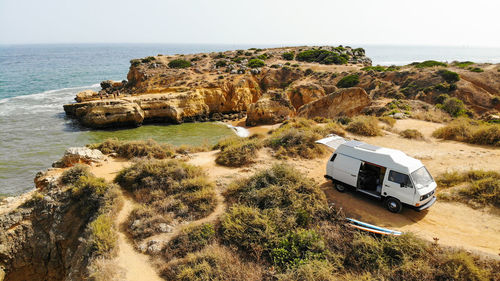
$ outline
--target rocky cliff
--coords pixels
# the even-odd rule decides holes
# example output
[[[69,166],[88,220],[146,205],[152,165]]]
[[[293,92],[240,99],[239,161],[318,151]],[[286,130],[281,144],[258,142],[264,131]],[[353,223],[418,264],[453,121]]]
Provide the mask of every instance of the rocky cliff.
[[[482,72],[472,71],[455,64],[425,67],[414,64],[401,67],[370,67],[371,62],[362,49],[325,46],[321,47],[299,47],[239,50],[216,53],[167,56],[163,55],[132,60],[127,79],[121,82],[103,81],[99,92],[85,91],[78,94],[75,103],[64,106],[66,114],[79,120],[83,125],[94,128],[133,126],[154,122],[171,123],[217,120],[226,117],[241,117],[251,110],[253,116],[247,121],[248,125],[265,124],[283,119],[283,103],[270,102],[269,92],[284,92],[293,108],[287,111],[287,117],[293,117],[302,106],[323,98],[341,88],[356,86],[362,88],[372,101],[382,98],[419,100],[432,104],[440,102],[439,96],[444,94],[461,99],[477,117],[487,114],[495,114],[500,108],[500,74],[498,65],[476,64]],[[335,114],[331,112],[321,112],[316,115],[333,117],[348,111],[352,114],[358,113],[368,104],[365,99],[353,110],[336,109]],[[342,95],[342,104],[354,104],[357,100],[355,96]],[[349,75],[358,77],[354,84],[341,83]],[[458,74],[459,80],[451,79],[442,71],[447,70]],[[273,119],[269,115],[275,113],[279,114]],[[273,113],[264,114],[263,109]]]

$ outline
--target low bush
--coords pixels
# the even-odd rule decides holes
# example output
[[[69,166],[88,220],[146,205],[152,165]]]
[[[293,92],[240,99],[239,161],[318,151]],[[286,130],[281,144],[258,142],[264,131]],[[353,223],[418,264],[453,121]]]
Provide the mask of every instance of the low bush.
[[[475,63],[471,61],[461,61],[463,62],[455,61],[457,62],[453,62],[453,65],[460,68],[464,68],[473,64]]]
[[[409,65],[415,66],[417,68],[425,68],[430,67],[441,66],[445,67],[448,65],[445,63],[432,60],[426,60],[428,61],[419,62],[415,62]]]
[[[72,184],[76,183],[81,176],[91,176],[90,170],[89,166],[81,164],[76,164],[76,165],[64,171],[61,176],[61,182],[64,184]]]
[[[285,158],[289,156],[293,157],[298,156],[310,159],[323,155],[325,151],[323,147],[315,143],[315,141],[323,137],[322,132],[322,128],[318,128],[315,122],[311,120],[298,119],[283,123],[280,128],[276,129],[266,141],[266,145],[274,150],[276,158]],[[311,125],[304,125],[308,123]]]
[[[408,139],[415,139],[420,140],[424,138],[421,132],[415,129],[407,129],[405,130],[404,130],[399,133],[400,135],[401,136]]]
[[[257,55],[257,59],[263,60],[267,60],[269,58],[267,54],[262,54],[258,56]]]
[[[191,62],[188,61],[183,59],[177,59],[170,61],[168,64],[169,67],[172,68],[180,69],[181,68],[186,68],[191,66]]]
[[[93,221],[89,225],[91,233],[90,238],[90,244],[93,249],[97,254],[105,256],[109,254],[116,247],[117,239],[117,235],[114,229],[113,219],[108,214],[101,214]]]
[[[148,63],[153,61],[157,59],[156,58],[152,56],[148,56],[148,57],[142,59],[141,62],[144,63]]]
[[[72,184],[71,189],[72,195],[77,198],[86,195],[90,195],[90,194],[99,196],[103,196],[108,190],[109,186],[103,178],[97,178],[88,174],[87,176],[80,176],[77,181]]]
[[[447,98],[443,103],[444,104],[438,104],[435,106],[443,110],[451,115],[451,116],[456,117],[466,115],[467,111],[467,110],[462,100],[452,97],[451,98]]]
[[[196,252],[202,250],[206,246],[210,244],[215,241],[215,230],[214,225],[209,223],[205,223],[200,225],[183,229],[181,233],[171,240],[168,244],[165,251],[165,256],[168,260],[174,257],[180,258],[185,257],[188,253],[192,252]]]
[[[232,138],[225,139],[221,141],[215,146],[221,150],[217,154],[215,162],[220,165],[232,167],[237,167],[245,165],[253,162],[257,155],[258,150],[262,147],[262,142],[258,139],[249,138],[231,137]]]
[[[492,124],[480,121],[477,121],[466,118],[459,118],[434,131],[432,135],[437,138],[466,142],[476,144],[487,145],[500,146],[500,124]]]
[[[274,264],[283,269],[294,268],[301,264],[311,260],[322,260],[326,259],[327,250],[324,242],[319,234],[312,230],[299,229],[299,230],[290,233],[284,237],[278,242],[276,247],[272,249],[270,254]]]
[[[388,125],[390,126],[388,127],[393,127],[396,123],[396,119],[392,118],[394,117],[387,116],[383,116],[378,118],[379,121],[384,123]]]
[[[223,67],[227,66],[227,62],[223,60],[220,60],[216,62],[216,66],[217,68],[222,67]]]
[[[114,139],[108,139],[103,142],[94,144],[87,146],[90,148],[99,150],[105,154],[116,153],[118,156],[129,159],[136,157],[143,158],[141,157],[150,158],[163,159],[172,157],[174,153],[173,147],[167,144],[160,144],[153,140],[141,141],[121,141]]]
[[[463,251],[458,252],[449,254],[442,263],[438,266],[437,279],[440,280],[464,280],[462,281],[470,280],[474,280],[478,281],[483,280],[489,280],[491,273],[487,270],[476,265],[474,259],[468,254]]]
[[[296,60],[300,61],[311,62],[317,62],[321,64],[328,64],[326,65],[335,64],[346,64],[349,58],[347,55],[339,54],[335,52],[330,51],[321,49],[311,49],[300,52],[296,55]]]
[[[453,190],[448,194],[445,195],[442,199],[461,201],[467,203],[474,203],[482,206],[489,205],[500,207],[500,173],[493,171],[472,170],[467,172],[459,172],[455,171],[442,174],[435,180],[440,188],[449,188],[458,185],[462,185],[458,188]]]
[[[162,271],[162,277],[168,280],[195,281],[210,280],[218,281],[229,280],[239,280],[258,281],[263,279],[263,267],[257,264],[250,262],[245,262],[234,252],[229,248],[215,244],[206,247],[201,251],[187,255],[185,258],[176,260],[166,265]]]
[[[339,80],[336,85],[340,88],[346,88],[353,87],[359,84],[359,76],[356,74],[350,74],[352,75],[348,75]]]
[[[477,67],[469,67],[468,69],[469,71],[479,73],[483,72],[485,71],[481,68]]]
[[[377,136],[382,135],[381,129],[378,123],[378,119],[372,116],[367,116],[361,115],[353,118],[351,122],[347,125],[346,130],[353,133],[360,135],[369,136]]]
[[[248,63],[248,67],[253,68],[257,68],[265,66],[265,65],[264,61],[263,61],[259,59],[250,59]]]
[[[433,122],[438,123],[449,122],[451,119],[450,115],[443,111],[443,110],[433,107],[427,110],[418,110],[411,112],[411,117],[415,119]]]
[[[454,83],[459,81],[460,79],[460,77],[458,73],[443,69],[437,72],[446,82],[450,83]]]
[[[295,53],[293,52],[286,52],[282,54],[282,58],[289,61],[293,60],[295,56]]]
[[[379,65],[375,66],[370,66],[364,67],[360,70],[367,71],[385,72],[388,71],[396,71],[400,69],[400,67],[393,65],[388,67],[384,67]]]

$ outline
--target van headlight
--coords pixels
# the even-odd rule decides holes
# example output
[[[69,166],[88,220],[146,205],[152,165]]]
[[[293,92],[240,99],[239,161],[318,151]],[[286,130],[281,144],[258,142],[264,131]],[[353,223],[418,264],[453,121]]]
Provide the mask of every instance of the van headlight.
[[[426,196],[424,195],[422,196],[420,196],[420,201],[424,200],[425,198],[426,200]]]

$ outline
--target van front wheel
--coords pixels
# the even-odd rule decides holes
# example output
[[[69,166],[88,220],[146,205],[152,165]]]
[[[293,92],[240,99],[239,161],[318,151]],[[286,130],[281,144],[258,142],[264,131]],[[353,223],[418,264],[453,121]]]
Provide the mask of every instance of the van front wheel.
[[[398,213],[401,212],[402,209],[402,205],[400,201],[399,200],[395,198],[390,197],[386,199],[385,204],[386,208],[390,211],[394,213]]]
[[[343,184],[338,183],[334,183],[334,185],[337,191],[341,192],[345,192],[346,188]]]

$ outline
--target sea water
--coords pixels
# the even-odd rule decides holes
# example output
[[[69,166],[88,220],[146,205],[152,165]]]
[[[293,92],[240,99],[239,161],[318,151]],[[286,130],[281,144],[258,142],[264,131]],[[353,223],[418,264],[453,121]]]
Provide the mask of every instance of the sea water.
[[[108,79],[121,81],[126,78],[130,59],[159,54],[172,54],[206,52],[211,52],[254,47],[270,47],[261,45],[240,45],[122,44],[84,44],[80,45],[34,45],[0,46],[0,194],[17,194],[33,188],[33,179],[37,171],[45,169],[61,157],[67,147],[78,146],[101,141],[107,138],[132,139],[151,139],[176,145],[214,143],[222,137],[234,134],[233,130],[222,124],[216,123],[190,123],[179,125],[148,125],[133,129],[113,130],[91,130],[81,127],[73,120],[66,117],[63,110],[63,105],[74,101],[75,94],[85,89],[99,90],[99,82]],[[455,47],[361,46],[365,48],[374,65],[406,64],[411,62],[432,59],[447,61],[458,60],[471,60],[479,62],[500,62],[500,49]]]

